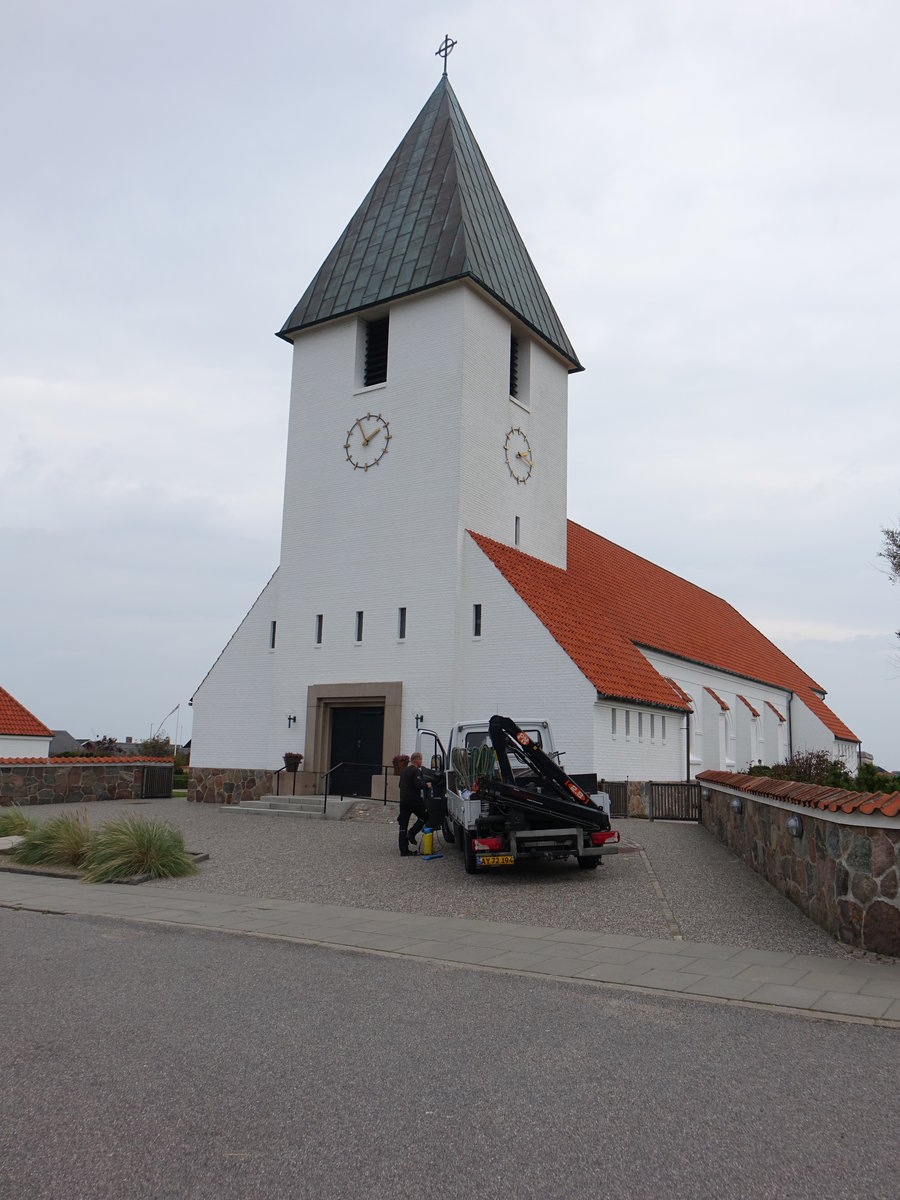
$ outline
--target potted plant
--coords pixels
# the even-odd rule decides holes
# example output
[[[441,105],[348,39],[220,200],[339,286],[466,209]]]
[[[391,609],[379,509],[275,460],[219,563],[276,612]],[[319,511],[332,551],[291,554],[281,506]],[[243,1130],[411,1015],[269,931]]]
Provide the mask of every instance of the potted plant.
[[[408,764],[409,762],[409,755],[403,754],[397,754],[392,759],[394,774],[399,776]]]
[[[293,773],[297,772],[303,760],[303,755],[298,752],[285,752],[283,756],[285,768]]]

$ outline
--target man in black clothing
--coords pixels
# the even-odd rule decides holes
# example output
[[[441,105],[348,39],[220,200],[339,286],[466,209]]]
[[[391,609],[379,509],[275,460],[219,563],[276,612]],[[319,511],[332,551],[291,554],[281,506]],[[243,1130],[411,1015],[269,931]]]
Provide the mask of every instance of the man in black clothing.
[[[401,856],[416,854],[416,838],[426,824],[427,810],[423,796],[423,789],[430,789],[432,785],[425,780],[422,765],[422,754],[417,752],[412,754],[408,765],[401,773],[399,783],[399,792],[400,800],[398,817],[399,827],[399,848]],[[414,814],[417,819],[410,830],[409,823]]]

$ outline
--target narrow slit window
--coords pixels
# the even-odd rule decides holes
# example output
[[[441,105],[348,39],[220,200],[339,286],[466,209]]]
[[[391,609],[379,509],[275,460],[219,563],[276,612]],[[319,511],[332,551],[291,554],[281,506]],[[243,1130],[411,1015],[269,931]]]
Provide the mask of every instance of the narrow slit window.
[[[398,638],[403,641],[406,637],[407,617],[407,611],[406,607],[400,607],[398,611]]]
[[[519,340],[515,335],[511,335],[510,340],[509,381],[509,393],[513,398],[518,398],[519,394]]]
[[[274,649],[276,642],[276,621],[272,620],[270,624],[270,640],[269,638],[270,649]]]
[[[611,710],[611,735],[616,738],[617,732],[617,710],[613,707]]]
[[[624,717],[625,715],[625,734],[626,738],[630,737],[631,731],[631,714],[629,710],[625,710]]]
[[[386,316],[366,323],[366,335],[364,377],[364,387],[386,382],[387,377],[388,351],[389,318]]]
[[[482,604],[473,604],[473,637],[480,637],[482,632]]]
[[[356,611],[355,631],[356,629],[355,638],[356,642],[360,643],[363,639],[363,623],[364,615],[363,611]]]
[[[316,617],[315,628],[315,643],[318,645],[322,644],[323,639],[324,619],[324,614],[319,613]]]
[[[514,545],[519,547],[520,541],[520,517],[515,515],[514,530]]]

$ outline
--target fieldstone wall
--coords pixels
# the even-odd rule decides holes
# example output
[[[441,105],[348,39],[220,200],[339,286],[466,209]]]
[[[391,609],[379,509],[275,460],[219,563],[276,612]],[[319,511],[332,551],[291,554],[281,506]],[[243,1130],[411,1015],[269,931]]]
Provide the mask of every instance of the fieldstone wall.
[[[257,800],[273,793],[275,772],[271,770],[200,768],[190,767],[188,776],[187,799],[190,802],[225,805],[237,804],[242,801]],[[297,791],[300,795],[299,778]]]
[[[0,769],[0,806],[16,805],[25,806],[59,803],[80,803],[88,801],[127,800],[140,798],[142,793],[144,764],[116,764],[113,759],[106,763],[36,763],[3,765]]]
[[[841,941],[871,951],[900,957],[900,829],[884,829],[838,823],[818,810],[802,813],[803,835],[795,839],[785,827],[792,812],[741,794],[742,812],[731,809],[732,795],[710,788],[708,800],[701,799],[701,819],[706,828],[814,920]]]

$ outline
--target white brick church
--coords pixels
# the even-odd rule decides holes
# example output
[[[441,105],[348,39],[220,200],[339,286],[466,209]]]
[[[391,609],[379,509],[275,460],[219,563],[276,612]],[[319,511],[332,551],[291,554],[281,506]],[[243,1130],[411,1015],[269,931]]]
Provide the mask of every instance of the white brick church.
[[[344,784],[365,793],[372,775],[413,746],[418,721],[446,735],[455,721],[485,720],[494,712],[550,720],[569,771],[595,771],[602,779],[681,780],[707,768],[744,770],[749,763],[782,761],[792,750],[824,748],[856,769],[859,740],[824,704],[824,690],[726,603],[567,519],[567,386],[569,373],[582,369],[449,84],[444,76],[280,331],[294,352],[280,565],[193,696],[192,769],[218,781],[209,799],[223,800],[229,779],[279,768],[285,751],[303,752],[303,785],[311,791],[337,763],[360,764]]]

